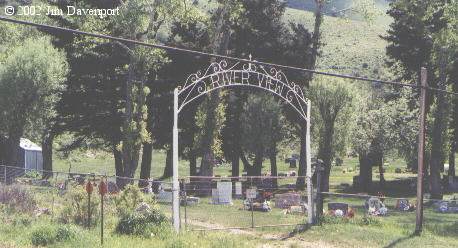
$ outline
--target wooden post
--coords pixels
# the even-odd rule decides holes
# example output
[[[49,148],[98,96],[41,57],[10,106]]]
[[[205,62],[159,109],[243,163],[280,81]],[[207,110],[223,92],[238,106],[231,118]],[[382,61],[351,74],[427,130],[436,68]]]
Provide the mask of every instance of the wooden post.
[[[88,216],[87,221],[87,228],[90,228],[91,216],[91,196],[93,189],[92,183],[89,179],[86,185],[86,191],[88,195],[88,205],[87,212]]]
[[[422,231],[423,217],[423,181],[424,161],[425,139],[425,118],[426,98],[427,76],[427,72],[426,68],[422,67],[421,70],[421,83],[420,108],[419,128],[418,145],[418,161],[417,184],[417,198],[416,219],[416,223],[415,234],[420,235]]]
[[[88,193],[88,211],[87,209],[88,213],[87,226],[87,228],[90,228],[91,222],[91,203],[90,205],[91,199],[91,195],[92,194]]]
[[[107,192],[107,180],[106,175],[105,177],[101,179],[101,181],[99,185],[99,193],[101,197],[101,244],[103,247],[104,237],[104,196]]]

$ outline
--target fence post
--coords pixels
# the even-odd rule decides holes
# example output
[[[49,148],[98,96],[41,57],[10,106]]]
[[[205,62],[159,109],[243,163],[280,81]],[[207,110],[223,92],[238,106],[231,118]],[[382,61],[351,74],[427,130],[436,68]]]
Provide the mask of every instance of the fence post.
[[[107,180],[106,176],[104,177],[102,177],[101,180],[99,187],[99,191],[101,198],[101,245],[103,245],[104,239],[104,196],[107,192]]]
[[[87,222],[87,228],[90,228],[91,216],[91,194],[93,190],[93,188],[92,184],[89,179],[86,185],[86,191],[88,195],[88,207],[87,211],[88,215]]]
[[[307,166],[306,170],[307,188],[307,199],[308,209],[307,207],[308,215],[308,224],[313,224],[314,211],[313,210],[314,206],[313,199],[313,187],[312,180],[311,159],[311,143],[310,145],[311,139],[310,127],[311,123],[311,102],[312,101],[308,100],[307,105],[306,136],[306,154]]]
[[[187,193],[186,184],[184,179],[182,179],[183,191],[181,192],[183,192],[182,196],[184,199],[184,212],[185,224],[185,228],[187,228]]]
[[[176,232],[179,232],[180,227],[179,204],[179,193],[178,170],[178,114],[178,88],[175,88],[174,93],[174,113],[173,136],[173,164],[172,197],[173,223],[174,228]]]
[[[249,201],[250,201],[251,218],[251,228],[254,228],[254,215],[253,202],[253,198],[250,197]],[[254,178],[250,177],[250,190],[254,189],[253,188],[253,179]]]

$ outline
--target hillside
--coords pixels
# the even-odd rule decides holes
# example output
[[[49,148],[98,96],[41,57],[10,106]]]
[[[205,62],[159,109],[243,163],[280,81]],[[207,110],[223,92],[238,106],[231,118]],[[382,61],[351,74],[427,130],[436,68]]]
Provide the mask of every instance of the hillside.
[[[347,73],[357,75],[363,75],[375,77],[380,68],[383,64],[385,59],[385,52],[386,42],[379,37],[385,34],[388,26],[364,21],[359,21],[342,18],[326,16],[323,23],[322,30],[324,45],[317,66],[319,70],[332,71],[342,73]],[[289,8],[287,8],[285,15],[285,21],[302,24],[309,29],[313,29],[314,17],[312,12]]]
[[[379,15],[370,23],[358,17],[341,17],[325,16],[322,28],[323,42],[322,53],[319,59],[317,69],[321,70],[347,74],[368,76],[377,78],[379,72],[385,61],[385,52],[386,42],[379,37],[385,34],[391,19],[385,14],[389,3],[385,0],[376,0]],[[315,8],[311,1],[288,0],[284,19],[286,23],[292,22],[302,24],[310,30],[313,30],[314,18],[313,12],[308,10]],[[201,0],[197,2],[200,8],[207,11],[216,7],[215,1]],[[350,4],[351,0],[335,0],[333,5],[328,6],[329,9],[335,9],[344,8]]]

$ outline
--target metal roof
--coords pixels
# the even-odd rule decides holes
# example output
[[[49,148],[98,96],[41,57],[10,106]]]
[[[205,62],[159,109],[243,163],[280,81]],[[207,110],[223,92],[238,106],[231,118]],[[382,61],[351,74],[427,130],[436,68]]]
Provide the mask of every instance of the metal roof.
[[[20,141],[20,147],[24,149],[24,150],[33,151],[42,151],[42,148],[36,144],[29,140],[24,138],[21,138]]]

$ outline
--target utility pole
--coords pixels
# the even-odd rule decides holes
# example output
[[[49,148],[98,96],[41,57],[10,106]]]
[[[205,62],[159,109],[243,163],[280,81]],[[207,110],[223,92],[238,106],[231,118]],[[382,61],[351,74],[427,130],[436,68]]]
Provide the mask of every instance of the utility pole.
[[[420,106],[419,128],[418,145],[418,160],[417,183],[417,198],[416,219],[416,223],[415,234],[420,235],[422,231],[423,217],[423,181],[424,161],[425,139],[425,118],[426,98],[427,76],[427,72],[426,68],[422,67],[421,70],[421,83]]]

